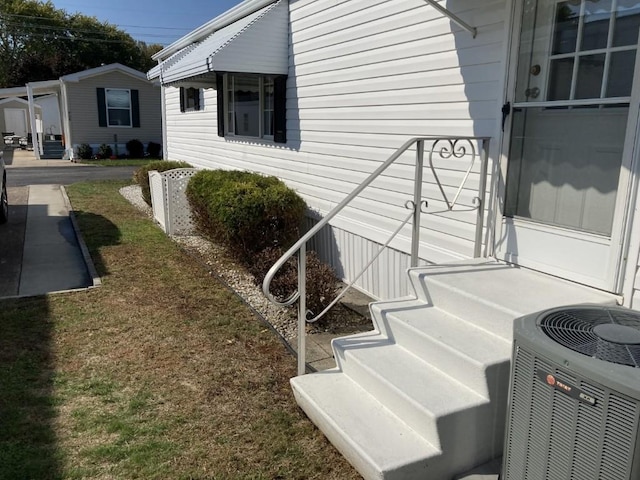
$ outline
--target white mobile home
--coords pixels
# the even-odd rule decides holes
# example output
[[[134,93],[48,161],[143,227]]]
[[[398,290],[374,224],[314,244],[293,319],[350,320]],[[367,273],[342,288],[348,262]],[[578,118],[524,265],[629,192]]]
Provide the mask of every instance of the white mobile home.
[[[184,160],[200,167],[250,170],[280,177],[306,199],[314,221],[332,216],[313,244],[346,280],[353,280],[383,244],[389,246],[355,285],[383,302],[371,306],[376,332],[335,342],[336,370],[298,377],[292,381],[298,403],[366,478],[447,478],[501,455],[513,319],[549,307],[585,302],[618,304],[640,310],[637,275],[640,246],[638,203],[640,64],[637,60],[640,5],[635,1],[547,0],[445,0],[247,0],[159,52],[149,77],[162,83],[165,158]],[[390,158],[394,162],[343,209],[341,201]],[[401,223],[412,215],[418,229]]]

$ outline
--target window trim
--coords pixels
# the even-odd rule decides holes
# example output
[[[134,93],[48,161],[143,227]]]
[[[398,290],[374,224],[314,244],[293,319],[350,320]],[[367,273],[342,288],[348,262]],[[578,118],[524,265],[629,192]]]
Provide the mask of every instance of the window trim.
[[[110,88],[106,87],[104,90],[105,100],[105,104],[106,124],[107,128],[133,128],[133,104],[131,92],[131,89],[123,88]],[[129,111],[129,125],[113,125],[110,123],[109,110],[125,110],[125,108],[119,108],[109,107],[108,97],[109,91],[126,91],[128,95],[129,101],[129,106],[127,110]]]

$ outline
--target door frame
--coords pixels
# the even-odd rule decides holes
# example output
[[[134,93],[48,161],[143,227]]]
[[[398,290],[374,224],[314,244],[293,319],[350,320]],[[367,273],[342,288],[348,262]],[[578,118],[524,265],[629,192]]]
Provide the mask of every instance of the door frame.
[[[635,266],[627,262],[637,263],[640,253],[632,249],[640,250],[640,234],[632,237],[632,225],[636,208],[636,203],[640,202],[638,195],[640,168],[640,40],[636,52],[636,61],[634,69],[634,78],[639,79],[634,82],[630,98],[628,117],[623,152],[620,181],[624,188],[618,190],[616,198],[616,210],[623,208],[622,214],[614,217],[611,239],[612,244],[615,238],[619,243],[611,248],[617,248],[616,262],[612,266],[615,270],[611,292],[617,294],[626,293],[625,299],[633,292],[633,283],[635,276]],[[492,256],[497,257],[498,245],[502,234],[505,202],[507,171],[512,128],[513,114],[508,114],[502,130],[502,122],[498,122],[498,138],[499,148],[495,170],[496,175],[494,187],[495,196],[494,200],[493,227],[490,239],[491,243],[489,251]],[[503,83],[503,100],[513,105],[515,96],[522,17],[525,0],[513,0],[505,12],[505,75]],[[624,303],[630,302],[630,297]],[[566,280],[580,283],[575,280]]]

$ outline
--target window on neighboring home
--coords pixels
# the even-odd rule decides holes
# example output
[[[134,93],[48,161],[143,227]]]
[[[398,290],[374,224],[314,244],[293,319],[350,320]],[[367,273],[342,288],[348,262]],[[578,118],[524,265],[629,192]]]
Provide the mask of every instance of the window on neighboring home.
[[[139,103],[138,90],[132,89],[98,88],[97,91],[98,103],[99,125],[103,127],[140,127]]]
[[[232,136],[261,138],[271,140],[280,143],[286,143],[286,76],[278,76],[247,74],[234,74],[229,73],[218,75],[217,87],[218,91],[218,136]]]
[[[201,110],[201,89],[180,87],[180,106],[181,112],[194,111]]]

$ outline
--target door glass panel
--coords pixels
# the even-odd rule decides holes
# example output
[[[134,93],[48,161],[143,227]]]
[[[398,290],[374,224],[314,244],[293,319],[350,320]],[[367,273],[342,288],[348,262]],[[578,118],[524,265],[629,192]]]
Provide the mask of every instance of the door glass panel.
[[[640,0],[570,0],[557,2],[553,0],[541,0],[537,2],[526,2],[523,16],[516,84],[516,103],[550,101],[565,101],[605,98],[615,96],[629,97],[640,26]]]
[[[580,5],[572,5],[573,2],[564,1],[566,2],[559,2],[556,9],[556,20],[554,30],[552,54],[554,55],[574,52],[576,48],[579,23]]]
[[[583,25],[581,51],[586,51],[606,48],[608,39],[609,26],[611,7],[611,0],[600,0],[598,1],[586,1],[584,6]]]
[[[590,108],[572,109],[527,108],[514,111],[507,181],[505,214],[548,224],[610,236],[621,164],[628,107],[602,109],[598,105]]]
[[[626,97],[631,95],[631,90],[632,86],[636,52],[635,50],[628,50],[611,53],[610,67],[609,67],[607,88],[606,97]]]
[[[596,55],[586,55],[579,57],[579,63],[575,97],[576,99],[599,98],[601,93],[603,73],[604,72],[605,54],[598,54]]]
[[[615,17],[615,25],[613,35],[613,47],[632,45],[636,45],[638,41],[638,36],[640,25],[640,3],[636,0],[618,0],[617,4],[618,6]]]
[[[549,87],[548,100],[568,100],[570,97],[572,81],[574,58],[562,58],[551,61],[551,71],[549,83]]]

